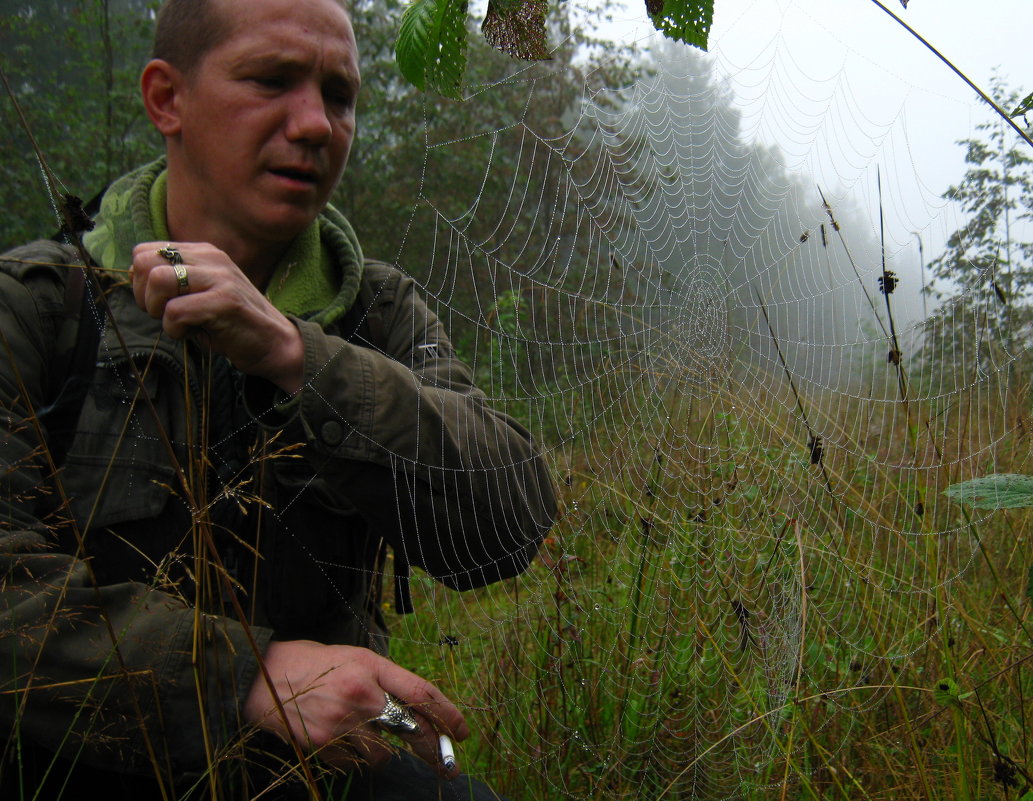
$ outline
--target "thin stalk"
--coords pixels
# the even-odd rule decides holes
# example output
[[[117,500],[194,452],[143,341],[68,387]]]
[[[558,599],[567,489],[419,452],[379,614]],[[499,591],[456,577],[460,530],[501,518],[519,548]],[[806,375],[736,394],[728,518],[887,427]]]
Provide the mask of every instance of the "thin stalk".
[[[1033,786],[1033,777],[1022,766],[1000,750],[996,736],[982,700],[979,696],[978,690],[973,690],[974,694],[987,734],[983,736],[978,730],[974,732],[976,737],[989,746],[995,758],[1010,765],[1020,775],[1024,778],[1028,785]]]
[[[625,656],[623,674],[624,678],[618,715],[616,719],[616,725],[623,735],[628,704],[633,682],[633,672],[631,668],[638,644],[638,628],[641,615],[640,607],[647,564],[650,528],[645,525],[640,525],[641,532],[635,580],[631,602],[631,620],[629,626],[629,645]],[[654,457],[653,464],[653,476],[655,477],[660,468],[658,461]],[[649,505],[650,522],[655,507],[654,503]]]
[[[845,801],[851,801],[859,796],[865,799],[870,799],[869,794],[850,770],[846,760],[841,761],[838,768],[831,764],[832,753],[820,743],[815,734],[812,726],[804,724],[803,729],[808,741],[817,755],[828,768],[837,789]],[[840,776],[840,771],[846,774],[851,784],[849,789],[845,786]]]
[[[809,442],[818,442],[819,440],[810,423],[805,409],[791,373],[789,369],[781,348],[770,321],[766,306],[755,289],[755,295],[764,317],[768,330],[776,349],[777,354],[795,400],[796,405],[809,437]],[[830,495],[834,497],[830,482],[830,478],[825,466],[823,458],[819,458],[817,462],[823,476],[826,489]]]
[[[889,333],[893,354],[893,363],[896,367],[900,397],[905,405],[905,411],[908,407],[908,384],[902,365],[903,355],[900,348],[895,322],[889,297],[892,291],[890,283],[891,279],[886,269],[885,239],[884,228],[884,217],[881,182],[881,170],[877,170],[877,182],[879,202],[880,240],[882,274],[883,282],[883,292],[890,329]],[[907,424],[910,432],[910,415],[908,415]],[[916,453],[917,457],[917,442],[915,442]]]
[[[958,705],[954,703],[952,713],[955,736],[956,759],[958,772],[957,797],[961,801],[969,801],[971,794],[968,775],[969,771],[968,761],[965,757],[965,746],[968,742],[967,731],[967,724],[964,714]]]
[[[879,209],[881,266],[882,270],[882,290],[890,328],[891,348],[891,360],[896,370],[900,400],[904,407],[905,425],[905,438],[910,445],[916,465],[919,459],[918,432],[912,425],[911,405],[909,401],[908,383],[903,364],[903,354],[899,343],[890,296],[893,290],[893,278],[887,271],[886,259],[884,213],[881,180],[881,170],[877,170],[877,181]],[[953,653],[949,646],[949,630],[946,624],[946,604],[943,596],[933,538],[927,535],[924,539],[926,561],[929,569],[933,570],[934,590],[931,613],[939,624],[944,643],[944,653],[952,675],[955,671]],[[920,529],[925,529],[925,493],[916,481],[916,498],[911,506],[912,512],[921,507],[922,514],[915,513]],[[964,783],[962,797],[968,799],[968,787]],[[962,758],[959,738],[958,759]],[[910,499],[904,498],[906,504]]]
[[[962,513],[991,573],[995,585],[999,591],[999,595],[1013,616],[1025,635],[1033,642],[1033,635],[1026,626],[1025,621],[1013,604],[1008,595],[1003,589],[1004,585],[985,547],[977,525],[972,520],[966,507],[962,506]]]
[[[935,47],[889,9],[879,0],[871,1],[880,8],[927,48],[967,84],[988,105],[1007,123],[1011,126],[1020,137],[1033,148],[1033,141],[1004,110]]]
[[[796,536],[799,562],[800,598],[800,606],[799,615],[800,619],[799,646],[797,654],[794,687],[798,689],[802,683],[802,676],[804,657],[804,650],[808,632],[806,626],[808,607],[808,598],[806,570],[806,566],[802,544],[802,533],[799,523],[794,521],[793,529]],[[801,707],[797,704],[793,706],[797,714],[794,714],[786,749],[786,771],[790,764],[788,759],[800,714]],[[782,794],[782,801],[785,801],[788,782],[783,783]],[[805,781],[808,787],[810,783]]]
[[[863,292],[869,306],[872,310],[877,323],[882,331],[884,336],[889,337],[889,332],[878,312],[876,303],[869,292],[867,287],[862,279],[855,261],[842,233],[840,224],[835,218],[832,208],[825,197],[821,187],[817,186],[825,211],[830,220],[831,226],[836,233],[843,248],[848,261]]]

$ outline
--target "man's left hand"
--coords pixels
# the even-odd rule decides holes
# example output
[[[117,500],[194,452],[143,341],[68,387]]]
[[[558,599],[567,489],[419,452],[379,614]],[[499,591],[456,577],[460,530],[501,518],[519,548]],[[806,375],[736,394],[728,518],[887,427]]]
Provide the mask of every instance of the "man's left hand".
[[[130,277],[136,303],[154,318],[162,320],[164,331],[173,339],[192,338],[227,358],[241,372],[267,379],[289,394],[299,390],[303,382],[303,347],[300,332],[265,296],[224,252],[207,243],[147,242],[135,246]],[[178,268],[159,252],[169,247],[183,259]]]

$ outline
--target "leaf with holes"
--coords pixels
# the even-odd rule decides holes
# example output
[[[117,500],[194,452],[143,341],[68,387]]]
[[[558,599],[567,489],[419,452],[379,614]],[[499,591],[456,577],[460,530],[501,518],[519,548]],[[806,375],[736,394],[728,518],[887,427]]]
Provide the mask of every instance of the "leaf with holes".
[[[459,98],[467,59],[467,3],[463,0],[414,0],[403,13],[395,48],[396,61],[400,70],[407,80],[420,90],[436,92],[449,98]]]
[[[494,48],[513,57],[529,60],[546,60],[552,58],[547,46],[545,20],[548,6],[546,0],[489,0],[482,28],[486,41]]]
[[[1033,476],[1017,474],[994,474],[952,485],[945,490],[944,494],[952,500],[981,509],[1001,509],[1033,507]]]
[[[948,677],[942,679],[937,682],[933,689],[933,696],[935,701],[940,705],[947,706],[958,703],[962,696],[960,688],[956,681]]]
[[[1033,93],[1029,93],[1019,104],[1014,111],[1011,112],[1009,116],[1013,118],[1026,114],[1028,112],[1033,111]]]
[[[656,29],[669,38],[706,50],[713,17],[713,0],[646,0],[647,11]]]

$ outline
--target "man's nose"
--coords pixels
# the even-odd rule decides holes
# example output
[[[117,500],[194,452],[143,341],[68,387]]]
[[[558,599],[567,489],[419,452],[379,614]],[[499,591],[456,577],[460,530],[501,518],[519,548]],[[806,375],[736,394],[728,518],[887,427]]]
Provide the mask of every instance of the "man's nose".
[[[332,126],[320,87],[300,86],[291,94],[286,127],[287,140],[315,145],[327,144],[332,136]]]

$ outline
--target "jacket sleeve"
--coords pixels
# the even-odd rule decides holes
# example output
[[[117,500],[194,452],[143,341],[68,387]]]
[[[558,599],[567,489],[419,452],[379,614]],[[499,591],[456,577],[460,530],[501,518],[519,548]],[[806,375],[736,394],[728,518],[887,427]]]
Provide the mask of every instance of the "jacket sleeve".
[[[258,667],[247,632],[235,621],[197,613],[180,599],[150,584],[131,582],[99,586],[91,573],[90,548],[63,509],[60,475],[54,479],[36,418],[47,384],[47,371],[63,311],[63,282],[43,272],[28,279],[0,271],[0,502],[0,664],[0,739],[24,736],[69,759],[146,775],[159,771],[203,770],[225,740],[228,720],[236,732],[238,700],[253,682]],[[43,261],[66,261],[69,257],[50,244],[7,254]],[[251,634],[259,648],[265,647],[270,633],[255,629]]]
[[[377,289],[384,340],[379,349],[357,345],[326,333],[314,322],[297,321],[305,347],[305,385],[292,407],[301,425],[311,468],[365,518],[379,536],[385,537],[404,562],[419,566],[451,588],[469,589],[516,575],[527,567],[557,513],[550,475],[527,430],[510,417],[491,408],[483,392],[474,387],[470,370],[457,358],[442,325],[418,295],[412,281],[394,269],[367,266],[368,278]]]

